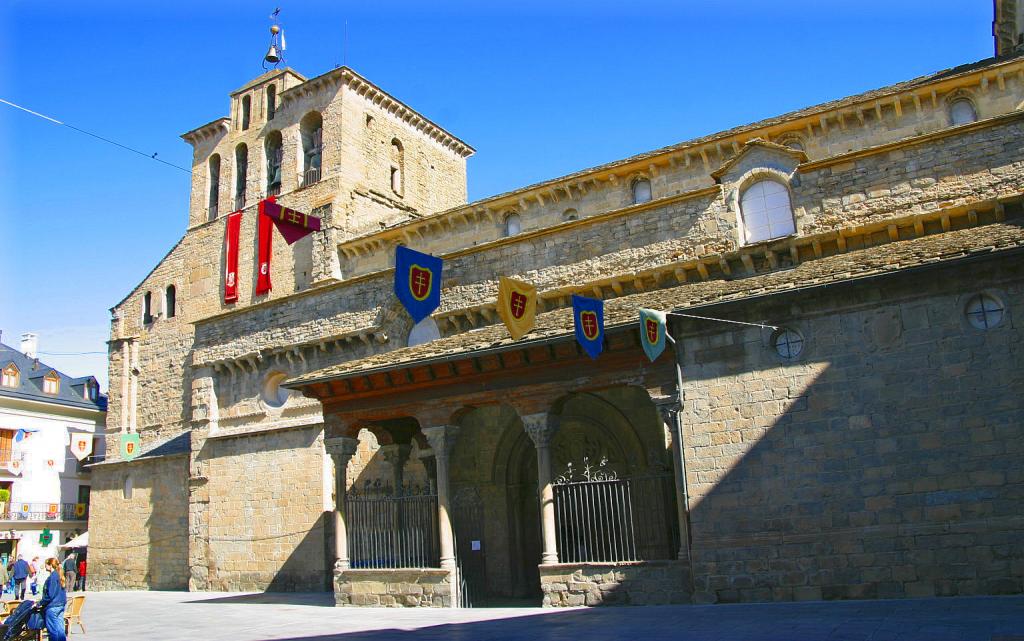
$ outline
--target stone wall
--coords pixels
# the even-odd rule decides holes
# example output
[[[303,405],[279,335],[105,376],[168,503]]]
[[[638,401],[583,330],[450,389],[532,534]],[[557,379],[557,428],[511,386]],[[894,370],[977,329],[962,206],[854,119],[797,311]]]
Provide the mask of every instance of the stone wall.
[[[443,569],[422,568],[418,569],[383,569],[379,570],[365,569],[334,570],[334,589],[337,606],[402,607],[424,607],[445,608],[453,606],[453,589],[451,571]]]
[[[1008,259],[996,264],[958,268],[780,299],[774,305],[748,306],[743,314],[798,330],[805,340],[803,353],[792,361],[777,356],[768,332],[690,325],[705,332],[684,341],[685,441],[691,509],[692,549],[698,600],[719,602],[805,599],[880,598],[1016,593],[1023,591],[1024,551],[1019,544],[1024,526],[1024,413],[1020,317],[1024,312],[1024,268]],[[975,329],[964,317],[969,297],[984,290],[994,294],[1008,308],[1005,321],[990,330]]]
[[[188,456],[179,455],[152,459],[141,459],[128,463],[103,464],[93,468],[89,530],[90,534],[88,580],[89,590],[157,589],[162,590],[180,590],[188,587],[188,553],[189,541],[187,491]],[[127,499],[124,491],[130,478],[131,496]]]
[[[326,513],[333,508],[330,492],[331,474],[325,468],[321,426],[275,431],[246,437],[208,438],[198,458],[207,464],[209,503],[209,568],[207,589],[221,590],[322,591],[329,585],[329,537],[325,537]]]
[[[688,603],[690,599],[689,568],[686,562],[674,561],[644,561],[634,562],[540,565],[540,573],[544,607],[623,605],[658,605]]]

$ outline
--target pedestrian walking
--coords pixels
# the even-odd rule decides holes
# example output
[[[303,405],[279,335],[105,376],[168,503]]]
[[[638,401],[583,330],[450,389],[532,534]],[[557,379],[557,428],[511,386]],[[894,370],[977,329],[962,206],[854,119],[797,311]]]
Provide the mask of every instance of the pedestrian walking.
[[[19,555],[12,570],[12,574],[14,581],[14,595],[16,600],[24,600],[26,589],[26,582],[30,574],[31,567],[25,560],[23,556]]]
[[[38,594],[38,577],[40,568],[38,556],[35,556],[29,565],[29,586],[31,594],[34,596]]]
[[[50,641],[66,641],[65,627],[63,614],[65,609],[66,601],[65,581],[58,558],[52,557],[46,560],[44,567],[48,577],[42,587],[42,596],[36,606],[37,610],[43,613],[46,629]]]
[[[86,574],[87,566],[86,559],[82,558],[78,564],[78,572],[79,590],[84,591],[86,590]]]
[[[63,568],[64,580],[66,590],[74,591],[77,583],[77,555],[74,553],[69,553],[64,562],[62,568]]]

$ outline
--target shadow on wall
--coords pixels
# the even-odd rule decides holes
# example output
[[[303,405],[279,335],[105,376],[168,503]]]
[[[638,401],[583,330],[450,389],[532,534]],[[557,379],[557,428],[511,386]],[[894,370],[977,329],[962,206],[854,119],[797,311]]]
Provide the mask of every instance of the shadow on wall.
[[[1017,593],[1022,591],[1021,513],[1024,507],[1021,467],[1024,417],[1019,395],[1006,395],[1007,389],[1021,390],[1019,333],[1009,325],[982,333],[958,323],[955,295],[855,312],[833,314],[804,322],[807,359],[782,364],[756,331],[716,335],[688,353],[684,373],[688,405],[685,421],[691,498],[692,549],[697,601],[723,602],[804,599],[884,598]]]

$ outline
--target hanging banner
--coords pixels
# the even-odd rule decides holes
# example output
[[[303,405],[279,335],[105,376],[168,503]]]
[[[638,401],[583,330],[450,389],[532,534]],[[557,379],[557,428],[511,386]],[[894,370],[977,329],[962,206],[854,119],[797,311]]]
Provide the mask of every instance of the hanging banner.
[[[264,294],[272,290],[270,268],[272,248],[272,238],[273,220],[264,213],[265,205],[274,203],[272,199],[260,201],[258,209],[257,242],[258,252],[256,294]]]
[[[499,281],[497,311],[508,328],[513,339],[517,340],[530,331],[534,325],[536,310],[536,288],[528,283],[505,277],[501,277]]]
[[[18,459],[13,459],[7,463],[6,469],[13,475],[18,475],[22,474],[23,468],[23,464],[22,460]]]
[[[135,458],[139,453],[141,446],[140,434],[136,433],[122,433],[120,437],[121,456],[124,461],[129,461]]]
[[[242,212],[237,211],[232,213],[227,217],[225,235],[225,263],[224,286],[224,303],[232,303],[238,301],[238,273],[239,241]]]
[[[443,263],[442,259],[398,245],[396,249],[396,259],[394,289],[397,296],[416,324],[428,317],[440,304],[441,282]]]
[[[603,304],[602,300],[573,295],[572,299],[576,339],[591,358],[596,359],[603,350],[604,331],[603,326]]]
[[[666,313],[643,308],[639,310],[641,342],[643,348],[650,361],[655,361],[665,349],[666,339]]]
[[[77,433],[71,434],[70,450],[77,460],[82,461],[92,453],[93,449],[93,437],[91,434]]]
[[[260,202],[260,212],[271,219],[288,244],[290,245],[313,232],[321,230],[321,219],[277,204],[272,198]]]

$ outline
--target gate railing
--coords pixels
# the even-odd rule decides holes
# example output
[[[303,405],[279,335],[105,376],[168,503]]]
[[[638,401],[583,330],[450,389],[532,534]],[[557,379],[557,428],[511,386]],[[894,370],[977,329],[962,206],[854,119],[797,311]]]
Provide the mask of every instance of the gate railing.
[[[613,471],[603,470],[604,460],[594,469],[585,458],[581,475],[574,474],[571,464],[567,473],[557,478],[553,485],[556,522],[556,538],[560,563],[637,561],[674,558],[676,549],[675,514],[673,477],[670,473],[644,475],[619,480]]]
[[[352,568],[418,568],[439,566],[437,514],[437,496],[428,487],[410,486],[395,490],[388,485],[366,483],[362,489],[352,488],[345,495],[345,516],[348,533],[348,549]]]

